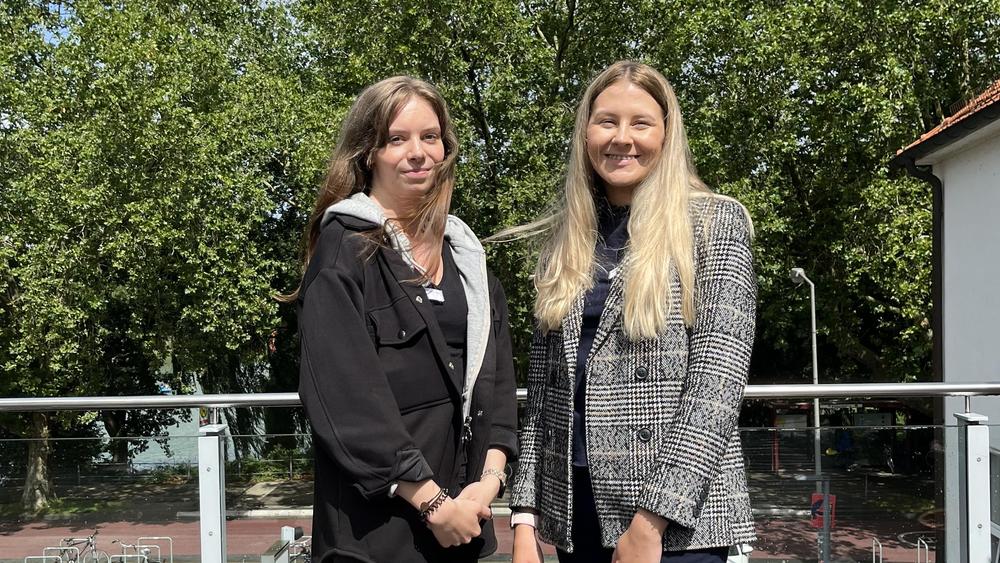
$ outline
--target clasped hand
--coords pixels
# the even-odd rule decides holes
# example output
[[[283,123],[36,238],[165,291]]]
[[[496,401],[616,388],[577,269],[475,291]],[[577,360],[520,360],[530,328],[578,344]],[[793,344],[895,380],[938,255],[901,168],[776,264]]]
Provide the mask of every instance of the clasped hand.
[[[444,547],[450,547],[470,543],[473,537],[478,537],[481,533],[480,520],[492,517],[489,505],[472,498],[468,498],[464,492],[457,498],[449,498],[436,510],[427,516],[427,525],[434,535],[439,544]]]

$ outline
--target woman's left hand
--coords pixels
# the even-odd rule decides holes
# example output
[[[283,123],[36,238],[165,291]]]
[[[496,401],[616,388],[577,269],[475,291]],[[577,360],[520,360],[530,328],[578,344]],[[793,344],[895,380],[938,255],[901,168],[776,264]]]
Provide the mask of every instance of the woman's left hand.
[[[457,498],[473,500],[488,507],[494,499],[499,489],[499,484],[495,483],[495,479],[489,479],[485,481],[478,481],[470,484],[463,488],[461,492]]]
[[[664,531],[667,525],[667,520],[641,508],[634,517],[629,527],[619,538],[612,559],[612,563],[656,563],[660,561],[663,553],[662,540]]]

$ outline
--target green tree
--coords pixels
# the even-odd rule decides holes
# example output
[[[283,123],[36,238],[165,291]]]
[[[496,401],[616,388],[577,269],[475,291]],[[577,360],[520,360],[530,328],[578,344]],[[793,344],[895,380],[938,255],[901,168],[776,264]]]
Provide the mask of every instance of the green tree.
[[[277,306],[268,296],[280,266],[264,237],[281,204],[273,199],[285,178],[294,120],[282,121],[296,109],[297,82],[273,71],[275,53],[289,53],[292,24],[284,8],[234,2],[108,4],[94,0],[58,4],[25,1],[5,4],[3,28],[12,30],[12,42],[5,42],[2,151],[7,168],[2,182],[3,209],[14,218],[3,226],[3,343],[0,388],[6,396],[151,394],[158,379],[178,388],[191,382],[191,375],[218,371],[234,353],[247,365],[266,361],[264,343],[275,322]],[[24,494],[24,506],[32,511],[43,508],[51,494],[46,473],[48,418],[35,414],[29,425],[5,421],[5,426],[33,439]],[[169,414],[104,413],[105,428],[112,433],[150,433],[171,420]],[[170,374],[159,370],[169,358],[176,369]]]

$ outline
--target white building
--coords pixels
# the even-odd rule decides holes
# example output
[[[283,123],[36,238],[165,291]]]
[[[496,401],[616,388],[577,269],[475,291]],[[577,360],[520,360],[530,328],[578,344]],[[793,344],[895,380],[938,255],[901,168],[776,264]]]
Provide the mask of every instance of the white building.
[[[934,237],[932,288],[933,297],[934,369],[936,380],[952,383],[996,382],[1000,377],[1000,80],[982,94],[897,154],[890,164],[930,183],[933,191]],[[947,561],[959,561],[959,509],[957,432],[948,428],[944,433],[945,458],[944,471],[944,494],[946,533],[944,553]],[[990,430],[994,535],[1000,522],[1000,499],[996,489],[1000,484],[997,474],[1000,457],[1000,397],[972,398],[972,411],[989,417]],[[947,398],[941,405],[941,423],[951,426],[956,422],[952,413],[965,411],[965,401],[961,398]]]

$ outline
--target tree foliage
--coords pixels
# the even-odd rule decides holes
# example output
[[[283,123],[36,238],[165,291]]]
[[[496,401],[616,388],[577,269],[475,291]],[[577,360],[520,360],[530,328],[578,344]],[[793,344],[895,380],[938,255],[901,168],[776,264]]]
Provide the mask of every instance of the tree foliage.
[[[1000,77],[1000,2],[668,1],[606,2],[374,0],[209,1],[8,0],[0,11],[0,278],[0,391],[3,395],[150,394],[157,381],[186,386],[195,374],[208,391],[294,390],[297,374],[296,313],[270,298],[298,283],[301,233],[342,115],[361,88],[390,74],[409,73],[436,83],[450,102],[463,144],[454,208],[482,236],[541,216],[558,193],[575,104],[591,75],[617,58],[640,59],[662,70],[678,91],[698,169],[711,186],[746,203],[755,221],[760,300],[759,334],[752,371],[757,381],[798,381],[809,372],[808,295],[786,281],[789,267],[802,266],[817,284],[823,380],[911,381],[930,377],[930,192],[919,181],[891,177],[885,165],[893,152],[947,115],[950,107]],[[519,365],[523,370],[530,331],[532,244],[491,244],[490,263],[503,280],[511,303]],[[152,433],[167,417],[121,418],[119,428]],[[6,418],[5,427],[28,433],[37,424]],[[252,419],[243,413],[236,422],[249,429]]]

